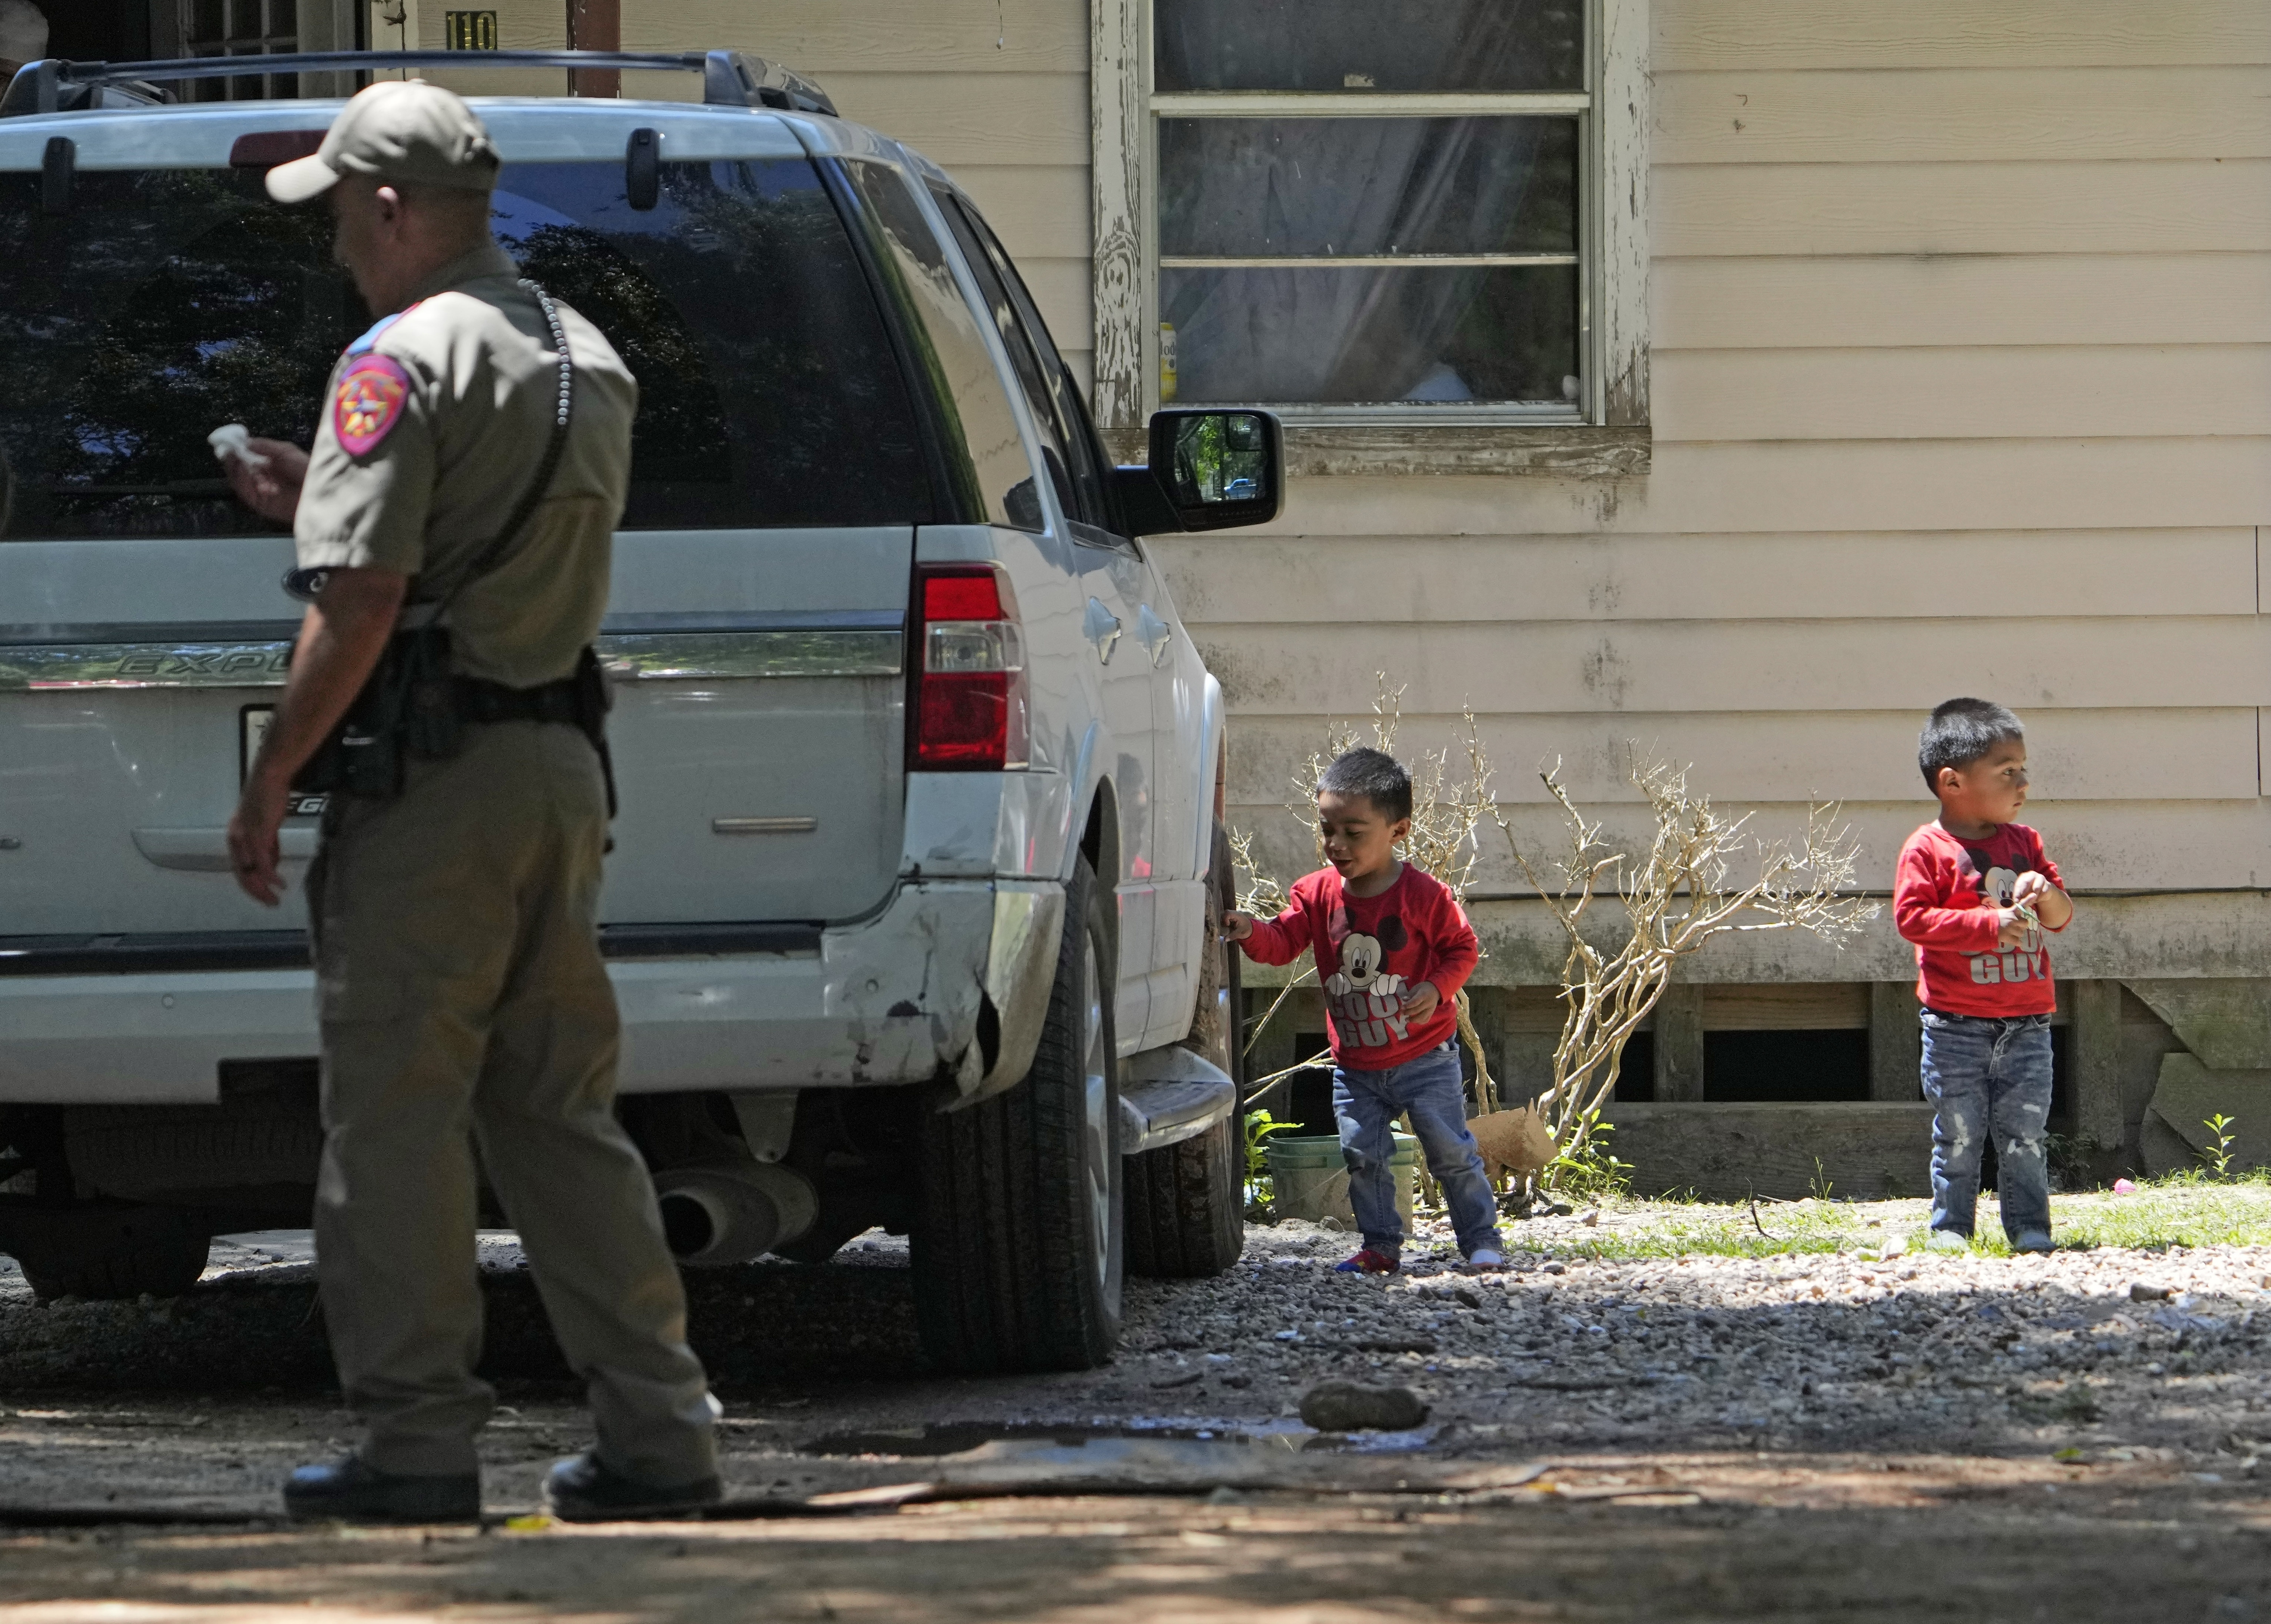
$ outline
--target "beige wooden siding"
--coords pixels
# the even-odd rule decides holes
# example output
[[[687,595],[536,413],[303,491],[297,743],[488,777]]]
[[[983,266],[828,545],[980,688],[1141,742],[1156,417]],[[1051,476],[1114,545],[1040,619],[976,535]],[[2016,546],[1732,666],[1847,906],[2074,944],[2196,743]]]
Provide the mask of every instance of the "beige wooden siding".
[[[622,36],[628,50],[734,48],[780,62],[821,82],[845,115],[907,143],[947,169],[967,190],[1016,258],[1056,340],[1083,383],[1089,376],[1091,340],[1087,8],[1080,0],[771,0],[756,7],[734,0],[625,0]]]
[[[2271,8],[2256,0],[1655,0],[1652,199],[1653,472],[1628,481],[1450,476],[1299,480],[1276,527],[1156,543],[1181,607],[1231,697],[1232,819],[1257,828],[1281,869],[1309,867],[1306,834],[1278,807],[1330,718],[1364,721],[1380,669],[1404,686],[1404,752],[1448,744],[1471,704],[1519,835],[1537,852],[1556,838],[1535,771],[1552,763],[1626,835],[1638,811],[1619,774],[1633,747],[1695,764],[1698,786],[1783,832],[1813,796],[1839,798],[1866,849],[1863,882],[1887,887],[1899,842],[1933,810],[1913,764],[1923,711],[1958,692],[1999,697],[2029,719],[2036,822],[2072,884],[2086,891],[2223,892],[2271,883],[2271,816],[2260,767],[2271,674],[2257,526],[2271,524]],[[2228,972],[2211,920],[2244,900],[2107,902],[2103,953],[2071,936],[2060,950],[2074,964],[2155,954],[2170,974]],[[1800,949],[1801,978],[1897,972],[1899,952],[1879,931],[1848,967]],[[1513,897],[1520,883],[1494,833],[1481,845],[1483,891]],[[1785,980],[1771,938],[1729,950],[1739,973]]]

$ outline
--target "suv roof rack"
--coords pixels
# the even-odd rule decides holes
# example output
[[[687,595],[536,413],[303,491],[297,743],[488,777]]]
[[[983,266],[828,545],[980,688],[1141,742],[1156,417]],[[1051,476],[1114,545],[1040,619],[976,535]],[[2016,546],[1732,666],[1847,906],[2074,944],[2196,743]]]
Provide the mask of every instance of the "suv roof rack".
[[[703,76],[704,105],[760,107],[838,116],[832,101],[817,84],[781,65],[732,50],[657,54],[568,50],[427,51],[299,53],[162,60],[116,63],[44,59],[23,65],[0,97],[0,117],[69,110],[73,91],[115,86],[295,72],[366,72],[398,69],[441,67],[486,70],[495,68],[616,69],[696,72]]]

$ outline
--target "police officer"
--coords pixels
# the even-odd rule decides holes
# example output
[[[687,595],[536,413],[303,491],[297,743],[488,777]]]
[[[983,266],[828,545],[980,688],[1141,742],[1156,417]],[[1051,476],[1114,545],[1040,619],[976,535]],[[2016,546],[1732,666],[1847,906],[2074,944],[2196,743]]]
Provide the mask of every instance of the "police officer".
[[[228,472],[249,506],[294,528],[300,565],[327,573],[305,617],[287,684],[228,831],[242,888],[272,906],[280,895],[278,836],[292,780],[355,699],[399,627],[445,603],[458,691],[476,698],[452,756],[406,759],[397,795],[331,794],[308,884],[322,1036],[325,1141],[314,1212],[322,1299],[342,1386],[367,1434],[345,1460],[296,1470],[284,1490],[292,1516],[382,1520],[472,1517],[480,1506],[474,1441],[494,1395],[473,1373],[480,1339],[473,1144],[521,1241],[568,1362],[588,1382],[598,1447],[553,1467],[545,1491],[555,1514],[570,1519],[664,1515],[717,1500],[713,1401],[684,1334],[684,1301],[645,1166],[612,1114],[620,1026],[594,925],[607,813],[600,759],[563,703],[607,598],[611,535],[626,498],[636,383],[596,328],[557,306],[571,361],[570,424],[555,473],[517,536],[496,538],[547,463],[562,382],[546,310],[489,234],[489,197],[500,164],[482,123],[457,95],[421,81],[372,85],[345,107],[315,154],[272,170],[267,189],[284,204],[329,193],[339,257],[380,321],[335,368],[312,452],[261,439]]]

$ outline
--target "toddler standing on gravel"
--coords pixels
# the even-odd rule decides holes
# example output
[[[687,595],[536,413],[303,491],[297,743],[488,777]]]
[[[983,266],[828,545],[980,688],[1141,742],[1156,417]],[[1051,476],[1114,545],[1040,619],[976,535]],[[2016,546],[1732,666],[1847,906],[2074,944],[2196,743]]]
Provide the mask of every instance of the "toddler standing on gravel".
[[[2029,782],[2022,725],[2011,711],[1984,700],[1957,697],[1934,709],[1920,738],[1919,767],[1940,805],[1940,816],[1911,835],[1900,854],[1893,902],[1897,928],[1917,948],[1923,1030],[1922,1085],[1936,1109],[1931,1169],[1933,1201],[1928,1244],[1934,1250],[1963,1251],[1972,1235],[1983,1146],[1994,1135],[2004,1227],[2015,1251],[2051,1251],[2044,1136],[2052,1082],[2050,1022],[2056,999],[2042,930],[2062,931],[2074,912],[2036,831],[2013,821],[2025,802]]]
[[[1394,1186],[1392,1123],[1406,1112],[1443,1196],[1469,1270],[1504,1268],[1494,1196],[1466,1118],[1454,999],[1480,957],[1476,935],[1448,888],[1396,857],[1395,846],[1410,834],[1412,792],[1407,770],[1383,751],[1360,747],[1337,757],[1319,780],[1319,836],[1329,867],[1296,882],[1287,910],[1269,922],[1236,910],[1225,914],[1224,934],[1259,964],[1285,965],[1310,948],[1325,989],[1335,1069],[1333,1101],[1363,1248],[1337,1267],[1342,1272],[1396,1273],[1404,1235]]]

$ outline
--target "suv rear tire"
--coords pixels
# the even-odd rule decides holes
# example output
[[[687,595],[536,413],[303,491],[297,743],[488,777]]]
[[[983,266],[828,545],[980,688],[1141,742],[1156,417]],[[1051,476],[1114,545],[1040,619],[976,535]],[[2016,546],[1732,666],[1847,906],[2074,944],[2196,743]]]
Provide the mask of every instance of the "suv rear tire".
[[[1096,875],[1083,858],[1068,889],[1065,929],[1043,1033],[1027,1077],[1006,1091],[957,1111],[927,1115],[920,1125],[920,1208],[911,1236],[917,1318],[927,1353],[947,1370],[969,1374],[1092,1368],[1110,1360],[1122,1325],[1124,1162],[1116,1144],[1119,1110],[1110,937]]]
[[[1193,1278],[1221,1275],[1241,1256],[1244,1239],[1244,1152],[1241,1113],[1236,1109],[1201,1136],[1128,1158],[1128,1271],[1144,1278]],[[1240,1073],[1238,951],[1220,936],[1223,914],[1235,903],[1228,834],[1217,823],[1207,888],[1203,958],[1193,1030],[1184,1045],[1237,1079]]]
[[[195,1285],[207,1263],[210,1241],[205,1227],[191,1214],[177,1208],[151,1207],[101,1208],[56,1214],[41,1225],[45,1234],[14,1239],[14,1255],[36,1297],[44,1303],[66,1295],[85,1300],[130,1300],[146,1294],[155,1297],[177,1297]]]
[[[1220,1121],[1199,1136],[1128,1159],[1128,1267],[1130,1273],[1147,1278],[1194,1278],[1220,1275],[1241,1256],[1244,1236],[1242,1139],[1235,1116]]]

